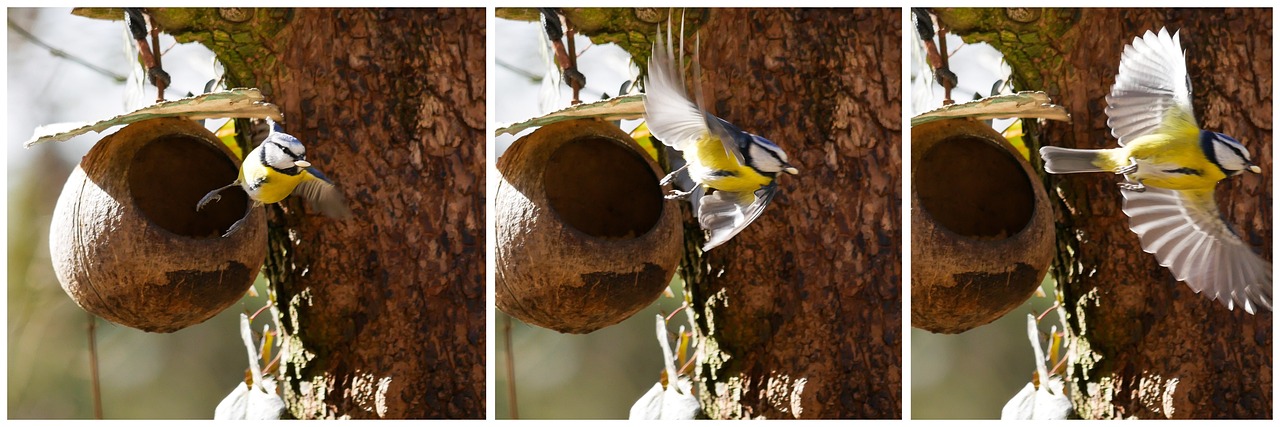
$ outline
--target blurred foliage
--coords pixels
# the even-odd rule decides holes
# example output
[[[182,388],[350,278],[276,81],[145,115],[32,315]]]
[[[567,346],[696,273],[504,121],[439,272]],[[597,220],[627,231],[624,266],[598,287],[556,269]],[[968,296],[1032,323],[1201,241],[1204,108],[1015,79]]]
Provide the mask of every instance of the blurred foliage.
[[[1022,125],[1022,119],[1014,121],[1011,125],[1002,132],[1002,134],[1010,144],[1014,146],[1024,159],[1030,160],[1029,150],[1023,138],[1024,137],[1024,133]]]
[[[531,326],[498,311],[492,323],[495,329],[495,357],[489,362],[495,365],[495,414],[497,419],[510,419],[508,357],[514,356],[517,389],[518,415],[520,419],[626,419],[632,405],[661,378],[663,367],[661,351],[654,335],[654,314],[671,314],[682,305],[682,284],[677,275],[670,288],[676,297],[664,295],[648,307],[622,322],[585,335],[564,334],[547,329]],[[682,311],[668,321],[668,331],[674,336],[682,323],[688,329],[688,316]],[[506,325],[511,325],[512,355],[507,354]]]
[[[642,147],[652,160],[656,162],[662,161],[658,154],[658,148],[660,143],[652,134],[645,122],[641,122],[636,128],[631,131],[630,136]]]
[[[1034,355],[1027,338],[1026,314],[1039,315],[1054,305],[1055,283],[1048,274],[1040,286],[1045,296],[1034,296],[1025,303],[992,323],[956,335],[934,334],[914,327],[911,331],[911,379],[910,392],[912,419],[998,419],[1005,404],[1035,376]],[[1047,334],[1051,326],[1062,324],[1056,309],[1039,321],[1042,334]]]

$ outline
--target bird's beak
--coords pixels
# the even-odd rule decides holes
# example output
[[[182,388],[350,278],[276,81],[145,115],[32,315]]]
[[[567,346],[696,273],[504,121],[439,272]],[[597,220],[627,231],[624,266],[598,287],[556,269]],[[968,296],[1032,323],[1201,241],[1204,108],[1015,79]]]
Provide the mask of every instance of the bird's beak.
[[[799,170],[792,166],[788,165],[782,170],[785,172],[793,175],[797,175]]]
[[[1261,169],[1259,166],[1255,165],[1250,165],[1249,168],[1250,171],[1256,173],[1261,173]]]
[[[307,168],[311,166],[311,165],[308,161],[304,160],[297,160],[296,162],[295,160],[295,165],[301,168]]]

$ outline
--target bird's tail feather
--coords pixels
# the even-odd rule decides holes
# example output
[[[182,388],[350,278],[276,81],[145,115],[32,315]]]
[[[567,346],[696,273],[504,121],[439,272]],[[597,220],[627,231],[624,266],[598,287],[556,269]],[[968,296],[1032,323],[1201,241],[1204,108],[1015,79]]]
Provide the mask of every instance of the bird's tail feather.
[[[1046,172],[1057,174],[1096,172],[1108,171],[1095,164],[1099,158],[1100,150],[1078,149],[1073,149],[1050,146],[1045,146],[1040,149],[1040,154],[1045,163],[1044,168]]]

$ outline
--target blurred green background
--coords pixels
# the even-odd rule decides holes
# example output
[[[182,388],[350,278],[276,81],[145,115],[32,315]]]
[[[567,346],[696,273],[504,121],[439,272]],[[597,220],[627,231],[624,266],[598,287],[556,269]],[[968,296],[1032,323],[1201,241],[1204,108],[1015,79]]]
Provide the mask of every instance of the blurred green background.
[[[495,365],[496,387],[493,391],[496,399],[495,414],[498,419],[511,419],[511,377],[507,368],[509,362],[515,365],[515,390],[519,419],[627,419],[631,405],[659,380],[663,366],[662,354],[655,333],[655,315],[668,315],[681,306],[679,276],[671,286],[676,297],[661,296],[655,303],[621,323],[583,335],[566,334],[526,324],[499,311],[494,319],[496,351],[491,363]],[[666,327],[671,337],[678,333],[680,324],[688,327],[687,313],[681,312],[672,317]],[[506,325],[510,325],[511,353],[507,352]],[[675,343],[673,338],[669,342],[675,352]]]
[[[912,419],[999,419],[1004,404],[1031,381],[1036,370],[1033,351],[1027,335],[1027,314],[1039,315],[1052,306],[1055,283],[1049,276],[1040,285],[1046,296],[1034,296],[1025,303],[992,323],[956,335],[936,334],[921,329],[911,328],[911,383],[910,394]],[[1060,318],[1056,309],[1038,322],[1043,350],[1048,353],[1048,334],[1054,325],[1058,325],[1058,332],[1062,330]]]
[[[153,86],[144,91],[136,79],[129,79],[131,63],[125,52],[126,35],[123,21],[101,21],[72,16],[69,9],[8,9],[6,154],[7,221],[8,417],[15,419],[54,419],[93,417],[88,346],[88,316],[62,290],[52,270],[48,245],[48,231],[54,204],[74,165],[101,135],[95,134],[24,150],[21,144],[32,136],[35,127],[49,123],[94,121],[125,113],[155,97]],[[153,334],[97,320],[97,338],[102,400],[105,418],[210,419],[218,402],[243,379],[248,360],[239,336],[239,312],[255,310],[265,304],[265,297],[246,298],[209,321],[171,334]],[[170,100],[202,91],[204,83],[213,77],[213,54],[199,45],[177,45],[168,35],[161,38],[165,68],[173,77],[174,85],[166,94]],[[24,30],[50,46],[105,70],[101,73],[50,52],[20,32]],[[265,296],[262,279],[254,287]],[[261,330],[261,319],[253,329]]]

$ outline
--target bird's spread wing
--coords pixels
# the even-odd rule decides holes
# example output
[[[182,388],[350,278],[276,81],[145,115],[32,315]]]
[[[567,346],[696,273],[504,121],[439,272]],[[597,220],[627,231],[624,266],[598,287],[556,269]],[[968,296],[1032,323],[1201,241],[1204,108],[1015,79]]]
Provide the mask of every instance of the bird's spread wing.
[[[1253,313],[1260,307],[1271,310],[1272,292],[1272,266],[1253,252],[1230,228],[1220,217],[1211,190],[1198,192],[1170,190],[1147,186],[1144,192],[1121,190],[1125,200],[1123,210],[1130,218],[1130,228],[1139,235],[1144,251],[1154,254],[1161,265],[1169,268],[1176,278],[1186,283],[1197,292],[1220,301],[1230,309],[1241,305],[1246,312]]]
[[[1173,116],[1178,123],[1184,123],[1196,128],[1191,97],[1191,89],[1184,56],[1177,32],[1172,37],[1163,27],[1158,35],[1148,31],[1142,38],[1137,38],[1124,48],[1116,81],[1106,99],[1108,105],[1105,111],[1108,116],[1108,125],[1121,145],[1157,130]]]
[[[713,136],[717,138],[722,144],[726,153],[726,157],[736,159],[738,166],[746,165],[746,160],[742,152],[751,143],[752,139],[750,135],[730,123],[711,114],[706,114],[706,118],[707,126]]]
[[[733,237],[758,218],[777,193],[777,183],[774,181],[752,193],[736,193],[720,191],[707,195],[698,190],[694,193],[697,216],[702,229],[710,235],[703,247],[703,251],[708,251],[724,243]]]
[[[314,168],[306,168],[310,176],[299,183],[293,193],[305,199],[314,207],[330,218],[341,219],[351,218],[352,213],[340,191],[322,174]]]
[[[708,131],[702,111],[688,99],[683,77],[683,68],[675,57],[669,25],[665,39],[659,30],[648,65],[647,77],[644,100],[645,112],[645,120],[652,134],[665,143],[683,152],[690,148],[700,138],[707,135]]]
[[[727,158],[735,159],[738,166],[746,165],[746,160],[742,152],[751,140],[749,135],[732,124],[701,109],[705,104],[701,82],[701,70],[699,57],[700,43],[700,35],[695,38],[695,49],[692,61],[695,100],[705,121],[706,129],[721,142]]]

